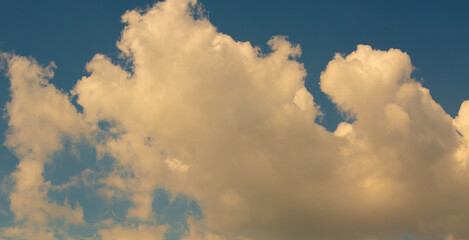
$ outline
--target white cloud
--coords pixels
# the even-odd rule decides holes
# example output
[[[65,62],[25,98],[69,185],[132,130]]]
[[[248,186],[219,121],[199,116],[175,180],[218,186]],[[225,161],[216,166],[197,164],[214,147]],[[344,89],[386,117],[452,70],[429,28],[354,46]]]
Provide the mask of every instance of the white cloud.
[[[460,162],[462,168],[464,169],[463,174],[467,174],[467,166],[469,162],[469,101],[464,101],[461,105],[458,115],[453,121],[453,123],[457,130],[461,135],[461,141],[463,142],[458,150],[455,155],[456,159]]]
[[[173,159],[167,158],[165,161],[165,162],[168,166],[168,167],[171,171],[186,172],[189,168],[189,166],[182,163],[181,162],[181,161],[177,159]]]
[[[28,58],[2,53],[0,57],[8,63],[7,75],[10,79],[11,100],[6,107],[9,120],[9,129],[6,136],[5,145],[13,149],[20,160],[17,166],[17,170],[11,175],[15,185],[10,195],[10,209],[14,214],[17,227],[3,229],[5,236],[26,239],[52,239],[51,230],[48,224],[50,219],[60,218],[71,224],[83,224],[83,211],[78,203],[73,209],[67,203],[60,205],[49,200],[46,194],[51,183],[45,182],[42,175],[45,162],[49,161],[51,154],[62,148],[62,138],[67,137],[74,139],[79,139],[81,133],[84,133],[85,126],[79,115],[70,103],[67,95],[59,91],[52,85],[48,84],[48,79],[52,78],[53,74],[52,68],[55,67],[53,63],[46,67],[39,66],[36,61]]]
[[[424,237],[442,237],[450,233],[454,239],[469,238],[467,202],[469,198],[467,171],[464,165],[468,158],[468,103],[464,102],[457,118],[453,119],[432,99],[429,90],[410,77],[413,67],[408,54],[396,49],[380,52],[362,44],[348,56],[336,55],[321,75],[320,87],[339,108],[357,119],[352,123],[341,123],[333,134],[313,121],[322,114],[304,85],[306,69],[294,59],[301,54],[300,47],[287,41],[285,37],[273,37],[268,43],[273,52],[264,55],[248,42],[238,42],[220,32],[205,18],[194,19],[191,7],[196,1],[168,0],[143,11],[128,11],[122,18],[127,25],[117,46],[132,63],[132,75],[99,53],[86,65],[90,74],[78,81],[72,92],[83,109],[83,115],[77,113],[65,94],[59,92],[44,80],[52,76],[50,68],[41,68],[30,60],[21,58],[29,72],[36,71],[32,76],[15,77],[11,72],[23,72],[10,65],[9,72],[12,86],[12,100],[8,108],[11,130],[7,142],[22,159],[15,176],[18,191],[22,199],[39,194],[39,199],[44,199],[42,168],[49,154],[61,148],[61,136],[76,138],[84,134],[96,146],[101,155],[110,154],[119,165],[99,181],[107,186],[100,192],[109,198],[120,195],[133,201],[127,215],[128,221],[155,222],[152,211],[153,191],[161,187],[173,193],[181,192],[197,200],[206,218],[202,223],[191,222],[191,228],[185,237],[192,239],[232,239],[239,235],[262,239],[301,239],[306,238],[337,239],[392,238],[408,234]],[[161,227],[125,225],[99,230],[103,240],[138,236],[147,240],[149,235],[162,237],[164,232]],[[116,136],[97,141],[94,137],[101,121],[113,122],[111,130]],[[16,215],[31,219],[37,209],[46,208],[43,204],[24,211],[12,209]],[[79,223],[80,206],[74,209],[64,206],[62,216],[71,216]],[[44,154],[36,161],[36,152]],[[220,232],[215,234],[205,228]]]

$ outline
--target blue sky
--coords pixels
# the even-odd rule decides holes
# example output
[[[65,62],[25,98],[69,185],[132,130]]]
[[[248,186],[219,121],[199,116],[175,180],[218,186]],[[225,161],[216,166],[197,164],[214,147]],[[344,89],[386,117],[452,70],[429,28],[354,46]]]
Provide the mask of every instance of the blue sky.
[[[265,59],[274,58],[275,46],[289,48],[281,65],[258,58],[243,61],[230,50],[218,61],[234,67],[229,70],[208,66],[208,74],[193,58],[209,64],[212,58],[199,52],[179,53],[186,42],[170,38],[178,33],[197,36],[199,29],[193,17],[180,26],[177,18],[146,19],[142,22],[155,24],[155,37],[148,40],[143,26],[136,22],[123,23],[120,18],[127,10],[151,8],[157,1],[76,1],[72,2],[0,0],[0,52],[9,54],[2,57],[0,83],[0,103],[5,117],[0,120],[1,142],[5,143],[0,149],[2,192],[0,196],[0,225],[5,239],[28,239],[27,235],[8,235],[8,229],[16,228],[27,229],[33,217],[14,219],[19,213],[11,209],[11,196],[20,180],[14,177],[18,164],[31,156],[18,150],[35,145],[21,134],[32,136],[19,129],[34,129],[36,122],[28,110],[19,111],[27,121],[15,121],[22,118],[5,106],[14,99],[8,74],[16,60],[11,56],[23,56],[45,69],[50,62],[55,62],[54,75],[48,83],[70,97],[68,102],[79,120],[62,125],[46,120],[58,127],[57,138],[60,142],[41,162],[43,180],[55,186],[76,182],[65,188],[47,186],[45,200],[76,211],[83,210],[84,224],[63,224],[46,211],[49,219],[44,229],[58,239],[73,238],[112,239],[112,229],[143,226],[142,235],[146,230],[158,233],[164,230],[151,227],[167,225],[165,239],[206,239],[210,237],[266,239],[273,236],[291,239],[319,238],[342,239],[341,235],[328,230],[312,232],[301,229],[325,217],[315,207],[301,204],[312,200],[316,194],[326,196],[316,201],[334,202],[335,193],[324,190],[339,186],[338,194],[348,194],[348,189],[362,189],[357,185],[348,185],[344,179],[365,184],[363,195],[350,196],[354,204],[370,205],[372,210],[385,215],[394,207],[403,212],[418,205],[415,216],[389,214],[389,223],[371,224],[370,215],[351,219],[358,230],[345,229],[356,239],[392,239],[401,237],[463,239],[469,236],[459,225],[468,223],[467,210],[461,210],[462,217],[454,219],[462,203],[439,198],[432,204],[419,202],[432,194],[413,189],[423,181],[436,188],[435,193],[467,199],[467,190],[458,190],[467,180],[442,179],[447,170],[438,170],[438,177],[429,174],[430,169],[453,169],[448,162],[464,163],[469,160],[468,118],[460,105],[469,98],[469,30],[469,4],[465,1],[392,1],[242,1],[199,0],[203,15],[217,29],[215,40],[224,36],[259,47]],[[102,95],[93,95],[90,87],[94,81],[109,84],[131,68],[141,86],[170,89],[174,85],[151,85],[166,77],[194,79],[186,82],[174,80],[177,87],[166,102],[146,106],[146,110],[127,108],[125,103],[135,101],[110,94],[114,91],[125,97],[125,81],[116,80],[123,88],[102,89]],[[358,75],[372,67],[404,76],[382,89],[360,81],[387,79],[388,75]],[[430,90],[418,100],[386,100],[385,94],[397,99],[405,82]],[[271,81],[265,89],[257,89],[249,74],[257,71],[267,79],[285,76],[291,83],[279,88]],[[282,179],[278,190],[314,185],[312,192],[296,195],[285,190],[294,200],[282,201],[280,195],[272,194],[277,178]],[[125,184],[143,184],[147,179],[151,187],[140,192],[110,184],[109,175],[115,172]],[[296,96],[291,102],[311,117],[275,110],[285,101],[284,94]],[[130,209],[146,196],[151,196],[151,218],[139,211],[133,218]],[[389,187],[390,196],[413,196],[395,204],[365,194],[382,195]],[[17,96],[18,109],[37,108],[29,104],[49,98],[28,99]],[[155,41],[147,51],[161,53],[160,57],[147,56],[134,44]],[[424,221],[424,229],[431,228],[435,216],[449,222],[430,230],[421,230],[413,224]],[[152,161],[162,162],[151,167],[168,169],[149,172],[134,170]],[[339,212],[329,218],[347,218],[354,212],[340,211],[332,205],[325,212]],[[283,226],[286,232],[267,230],[281,226],[291,217],[300,227]],[[205,191],[201,175],[221,184]],[[384,67],[370,60],[376,56],[398,64]],[[158,32],[166,20],[174,24],[173,33]],[[327,220],[323,227],[347,225],[347,221]],[[130,140],[138,138],[143,130],[150,132],[141,145]],[[243,71],[245,61],[255,61],[259,68]],[[355,57],[364,63],[363,69],[351,71]],[[223,39],[225,44],[244,53],[242,48],[229,39]],[[221,102],[232,111],[225,119],[223,106],[206,102]],[[171,72],[171,61],[186,64]],[[266,43],[275,35],[286,36],[287,43],[281,39]],[[271,126],[275,126],[265,132],[249,126]],[[193,143],[180,137],[185,134],[200,140]],[[117,74],[105,81],[100,72]],[[256,210],[271,198],[275,199],[263,210]],[[302,82],[314,100],[301,92]],[[346,165],[361,158],[365,165]],[[271,176],[263,162],[264,158],[275,174]],[[124,68],[108,70],[108,62]],[[376,102],[376,108],[365,106],[362,102]],[[308,119],[314,127],[299,127]],[[165,53],[164,44],[170,46],[181,44]],[[261,227],[251,222],[262,219],[266,221]],[[132,53],[123,57],[121,51],[127,47]],[[339,178],[328,173],[345,170]],[[139,80],[149,71],[154,78]],[[172,116],[177,120],[160,121],[162,117]],[[338,152],[348,152],[351,156],[334,156]],[[136,161],[141,165],[128,164],[127,157]],[[369,50],[356,47],[360,44],[372,46]],[[124,145],[136,152],[123,153]],[[244,83],[231,85],[219,79]],[[444,209],[444,204],[454,204],[454,209]],[[283,178],[298,175],[291,183]],[[108,110],[123,103],[122,110]],[[82,125],[75,131],[70,129],[78,122]],[[148,160],[150,152],[160,160]],[[230,214],[234,220],[219,221]],[[296,43],[301,47],[301,55],[296,53]],[[186,66],[192,65],[204,70],[198,71]],[[174,109],[160,112],[147,109]],[[351,142],[346,144],[336,139],[343,138]],[[279,148],[271,139],[280,139]],[[345,60],[333,57],[339,52]],[[248,184],[264,190],[251,190]],[[136,31],[123,32],[125,26]],[[186,115],[189,122],[178,121]],[[401,166],[409,166],[409,170],[399,170]],[[297,212],[307,208],[305,216]],[[323,176],[320,180],[306,175]],[[122,38],[122,48],[115,47]],[[22,126],[29,120],[32,127]],[[156,91],[148,96],[164,94]],[[359,167],[363,172],[352,174]],[[107,150],[98,155],[100,147]],[[126,117],[141,114],[141,118]],[[219,146],[212,152],[209,146]],[[373,201],[361,202],[362,197]],[[453,180],[455,189],[449,189]]]

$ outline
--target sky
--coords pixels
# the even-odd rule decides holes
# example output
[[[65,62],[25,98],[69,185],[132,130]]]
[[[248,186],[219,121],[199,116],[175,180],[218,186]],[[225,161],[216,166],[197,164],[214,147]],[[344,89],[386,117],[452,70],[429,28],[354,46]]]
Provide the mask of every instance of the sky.
[[[255,1],[177,0],[155,1],[0,1],[0,103],[2,107],[0,161],[0,239],[141,239],[226,240],[301,239],[336,240],[433,239],[456,240],[469,239],[469,168],[469,45],[469,4],[464,1],[354,1]]]

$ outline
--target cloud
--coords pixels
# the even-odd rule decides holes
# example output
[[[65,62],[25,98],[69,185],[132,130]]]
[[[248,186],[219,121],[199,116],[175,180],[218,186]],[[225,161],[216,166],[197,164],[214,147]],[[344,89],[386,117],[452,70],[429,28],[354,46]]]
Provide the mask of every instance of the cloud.
[[[102,239],[139,235],[143,240],[150,236],[161,238],[166,230],[156,225],[144,225],[156,222],[152,209],[155,188],[163,188],[172,193],[182,193],[196,200],[201,207],[205,218],[197,222],[190,222],[190,228],[184,237],[192,239],[232,239],[238,236],[247,236],[257,239],[386,239],[409,235],[434,238],[447,236],[454,239],[469,238],[467,227],[469,211],[466,205],[469,199],[467,167],[468,155],[468,100],[462,104],[458,117],[452,119],[432,98],[429,91],[411,77],[413,67],[409,56],[396,48],[381,52],[363,44],[347,56],[336,55],[321,74],[320,87],[341,110],[355,119],[353,123],[340,123],[335,132],[330,132],[314,121],[323,114],[304,85],[306,70],[296,59],[301,53],[300,47],[289,42],[286,37],[276,36],[268,41],[272,53],[263,53],[248,42],[239,42],[220,32],[204,17],[195,17],[197,1],[167,0],[143,11],[135,10],[126,12],[122,17],[126,26],[117,45],[124,59],[131,62],[131,73],[99,53],[85,66],[90,75],[79,80],[72,91],[84,113],[78,113],[65,93],[60,92],[46,81],[52,77],[52,67],[41,67],[31,59],[5,55],[9,62],[8,75],[12,84],[12,99],[7,108],[10,130],[5,144],[15,150],[21,161],[13,177],[17,186],[9,198],[18,198],[10,207],[17,218],[37,223],[46,218],[34,217],[36,212],[45,213],[50,217],[63,217],[76,224],[82,223],[83,209],[77,204],[75,208],[48,202],[46,195],[49,184],[42,177],[43,164],[49,160],[52,153],[62,148],[62,138],[84,139],[95,145],[100,156],[109,155],[115,160],[114,168],[97,181],[105,186],[98,191],[111,198],[119,196],[132,201],[125,224],[99,230]],[[41,200],[27,209],[27,200],[33,197]],[[106,129],[99,127],[104,122],[110,126]],[[142,222],[138,227],[131,222]]]
[[[375,235],[383,237],[406,232],[428,237],[436,237],[453,231],[466,237],[467,233],[463,226],[467,221],[464,204],[469,194],[464,188],[468,181],[466,170],[453,156],[457,149],[462,147],[461,138],[456,132],[452,119],[432,98],[428,90],[409,76],[413,68],[407,54],[395,49],[384,51],[373,50],[368,46],[359,45],[356,51],[346,56],[336,55],[321,75],[320,87],[340,109],[354,116],[356,120],[353,124],[341,124],[335,134],[345,138],[348,144],[341,146],[343,164],[341,174],[350,180],[354,189],[362,189],[356,193],[363,199],[355,204],[365,205],[370,216],[362,213],[363,231],[368,227],[382,228]],[[383,222],[374,219],[373,214],[379,215]]]
[[[464,170],[466,170],[469,159],[469,101],[464,101],[461,106],[458,115],[453,121],[453,123],[457,130],[462,136],[461,137],[463,143],[460,145],[459,149],[456,153],[456,158],[460,163],[462,166]]]
[[[144,239],[149,239],[160,240],[164,239],[164,234],[166,230],[166,226],[148,226],[144,225],[130,226],[123,226],[119,225],[113,227],[109,229],[103,229],[99,231],[99,236],[100,234],[102,240],[121,240]]]
[[[0,56],[8,65],[7,75],[10,80],[11,101],[7,103],[6,108],[8,119],[8,130],[6,137],[5,145],[13,149],[20,160],[15,171],[11,175],[15,185],[10,195],[10,209],[15,215],[16,227],[4,229],[4,235],[8,237],[31,239],[33,235],[35,239],[52,239],[53,233],[49,224],[52,219],[59,218],[70,224],[83,224],[83,211],[78,202],[73,209],[66,200],[64,206],[48,200],[47,193],[51,182],[45,182],[42,175],[45,163],[49,161],[52,154],[63,147],[61,138],[79,139],[81,133],[86,132],[84,123],[74,107],[70,103],[67,95],[59,91],[47,81],[53,77],[53,63],[46,67],[42,67],[33,59],[2,53]]]
[[[165,162],[168,166],[168,168],[172,171],[186,172],[189,168],[189,166],[185,165],[182,163],[177,159],[169,159],[169,158],[165,160]]]
[[[220,234],[215,233],[201,226],[200,222],[194,221],[193,219],[189,219],[189,231],[180,239],[183,240],[226,240],[230,239],[237,240],[249,240],[249,238],[247,238],[240,236],[234,238],[226,237]]]

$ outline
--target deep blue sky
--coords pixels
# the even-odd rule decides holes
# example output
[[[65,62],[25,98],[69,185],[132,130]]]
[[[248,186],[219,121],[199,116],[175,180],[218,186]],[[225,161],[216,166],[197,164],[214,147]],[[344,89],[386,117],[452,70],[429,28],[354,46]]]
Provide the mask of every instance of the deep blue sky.
[[[306,85],[325,114],[322,124],[332,131],[341,119],[336,112],[334,106],[320,90],[318,84],[320,74],[336,52],[347,54],[355,50],[357,44],[367,44],[376,49],[387,50],[391,48],[398,48],[409,54],[416,69],[413,76],[423,82],[424,86],[430,90],[433,97],[451,116],[455,116],[463,100],[469,99],[469,1],[368,1],[254,0],[200,0],[211,22],[222,32],[231,35],[235,40],[246,41],[267,50],[266,42],[274,35],[286,35],[291,42],[301,45],[303,53],[299,60],[304,63],[308,74]],[[115,59],[119,53],[115,45],[124,26],[120,21],[120,17],[126,10],[153,4],[155,1],[136,0],[94,1],[46,1],[26,0],[22,1],[0,0],[0,51],[13,52],[19,55],[34,57],[40,63],[46,65],[52,60],[57,64],[56,75],[52,81],[57,87],[66,91],[70,90],[78,79],[85,74],[85,64],[97,53],[102,53]],[[3,145],[0,149],[0,178],[6,176],[15,168],[17,160]],[[0,79],[0,106],[4,107],[9,98],[8,83],[2,72]],[[4,141],[4,133],[7,128],[7,119],[0,119],[0,142]],[[5,203],[0,200],[0,206]]]

